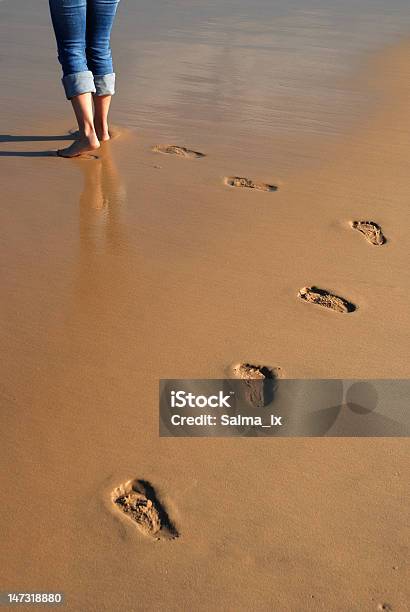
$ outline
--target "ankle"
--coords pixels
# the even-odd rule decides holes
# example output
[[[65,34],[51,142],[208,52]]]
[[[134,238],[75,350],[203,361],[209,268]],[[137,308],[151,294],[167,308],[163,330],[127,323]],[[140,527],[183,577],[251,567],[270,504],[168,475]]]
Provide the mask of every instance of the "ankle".
[[[108,122],[106,121],[102,121],[96,120],[94,126],[95,124],[95,130],[98,135],[108,136],[109,138],[109,131]]]
[[[86,133],[84,133],[83,139],[87,141],[88,141],[89,145],[94,148],[99,148],[100,144],[99,138],[94,130],[91,131]]]
[[[81,129],[80,130],[80,136],[81,138],[85,138],[91,140],[97,137],[96,135],[96,131],[94,125],[87,124]]]
[[[86,148],[95,150],[99,148],[100,146],[100,141],[95,131],[93,130],[91,131],[83,132],[80,134],[80,138],[79,140]]]
[[[97,134],[98,139],[102,142],[105,141],[110,140],[110,135],[108,131],[108,130],[105,132],[98,132],[98,136]]]

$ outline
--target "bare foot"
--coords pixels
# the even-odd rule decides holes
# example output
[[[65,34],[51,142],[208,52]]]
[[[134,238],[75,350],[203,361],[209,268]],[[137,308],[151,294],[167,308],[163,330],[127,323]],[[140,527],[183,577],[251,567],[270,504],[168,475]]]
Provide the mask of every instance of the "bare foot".
[[[110,140],[111,137],[110,136],[109,132],[101,132],[101,134],[98,130],[97,135],[100,142],[104,142]]]
[[[99,125],[95,125],[95,128],[97,136],[100,142],[104,142],[110,140],[110,135],[108,127],[108,125],[106,124],[101,126]]]
[[[57,156],[68,158],[77,157],[90,152],[96,150],[100,147],[100,143],[95,133],[90,135],[81,137],[77,140],[68,147],[57,151]]]

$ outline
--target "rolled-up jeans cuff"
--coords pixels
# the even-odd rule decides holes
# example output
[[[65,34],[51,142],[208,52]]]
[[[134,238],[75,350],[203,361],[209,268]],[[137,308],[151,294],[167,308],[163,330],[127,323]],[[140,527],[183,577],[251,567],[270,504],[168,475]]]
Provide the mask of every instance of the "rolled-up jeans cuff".
[[[94,75],[94,81],[96,89],[96,95],[99,96],[110,95],[114,95],[115,91],[115,73],[112,73],[104,75]]]
[[[84,71],[75,73],[64,76],[62,80],[66,95],[67,99],[70,99],[78,95],[85,93],[96,93],[96,88],[94,82],[94,78],[91,71]]]

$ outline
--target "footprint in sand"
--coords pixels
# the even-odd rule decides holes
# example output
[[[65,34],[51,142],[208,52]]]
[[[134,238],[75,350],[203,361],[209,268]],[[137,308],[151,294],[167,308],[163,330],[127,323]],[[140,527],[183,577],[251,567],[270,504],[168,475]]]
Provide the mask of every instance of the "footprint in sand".
[[[282,375],[281,368],[276,368],[260,365],[253,365],[249,363],[240,363],[232,367],[232,372],[234,377],[244,381],[245,389],[244,393],[246,401],[256,408],[264,407],[270,403],[273,399],[276,386],[275,381]]]
[[[275,185],[264,183],[258,182],[254,182],[253,180],[243,177],[231,176],[233,177],[225,177],[224,181],[227,186],[237,187],[253,189],[266,192],[273,192],[278,190],[278,187]]]
[[[190,159],[206,157],[204,156],[206,155],[200,152],[188,149],[187,148],[174,145],[157,145],[153,147],[153,151],[166,154],[175,155],[186,158]]]
[[[77,160],[84,161],[90,161],[97,160],[101,159],[96,155],[90,154],[84,154],[71,157],[66,157],[62,155],[60,155],[58,151],[54,151],[56,152],[52,152],[52,155],[58,157],[62,159],[67,159],[74,160],[79,161]]]
[[[148,481],[135,479],[117,487],[112,493],[112,500],[116,507],[128,517],[134,523],[141,533],[156,540],[164,539],[174,539],[180,535],[171,521],[164,507],[158,499],[157,495],[153,487]]]
[[[84,154],[79,156],[78,156],[71,158],[71,159],[83,161],[98,160],[100,159],[99,156],[90,154]]]
[[[314,287],[304,287],[298,292],[298,297],[303,300],[310,303],[317,304],[326,308],[342,313],[349,313],[356,310],[356,306],[343,298],[330,293],[325,290]]]
[[[274,368],[266,366],[260,365],[253,365],[249,363],[241,363],[233,366],[232,371],[235,377],[246,380],[254,380],[275,379],[279,377],[281,372],[281,368]]]
[[[362,233],[365,237],[367,241],[376,246],[380,246],[386,243],[386,239],[383,233],[381,227],[373,221],[351,221],[351,227],[356,230]]]

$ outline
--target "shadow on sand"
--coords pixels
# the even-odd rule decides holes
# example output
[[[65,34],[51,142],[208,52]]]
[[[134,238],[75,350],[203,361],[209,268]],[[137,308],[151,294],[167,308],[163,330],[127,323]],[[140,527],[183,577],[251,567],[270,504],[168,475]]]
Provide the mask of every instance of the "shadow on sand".
[[[64,141],[75,140],[76,136],[75,132],[62,135],[20,135],[0,134],[0,143],[37,142],[47,142]],[[57,156],[55,150],[35,151],[16,151],[0,150],[0,157],[52,157]]]

